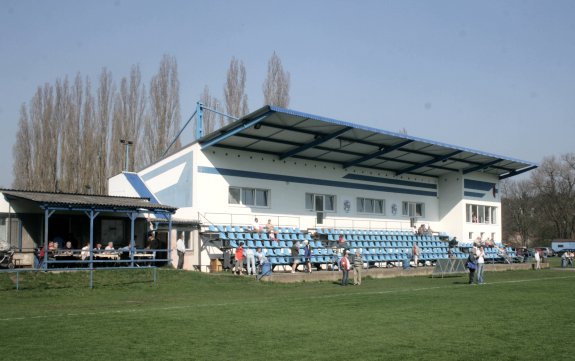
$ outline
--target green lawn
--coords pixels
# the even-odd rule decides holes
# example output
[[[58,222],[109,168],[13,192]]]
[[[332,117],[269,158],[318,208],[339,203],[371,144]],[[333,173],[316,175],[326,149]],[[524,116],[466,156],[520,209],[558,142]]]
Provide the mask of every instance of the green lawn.
[[[0,354],[4,360],[327,360],[339,359],[362,360],[557,360],[573,359],[571,343],[575,335],[573,298],[575,294],[575,272],[554,270],[487,273],[485,286],[467,286],[465,277],[436,278],[418,277],[387,279],[367,279],[362,286],[341,287],[332,282],[275,284],[224,274],[212,275],[163,269],[158,271],[155,285],[150,270],[101,271],[94,273],[94,289],[89,289],[88,273],[40,273],[21,275],[21,291],[13,290],[12,275],[0,274]]]

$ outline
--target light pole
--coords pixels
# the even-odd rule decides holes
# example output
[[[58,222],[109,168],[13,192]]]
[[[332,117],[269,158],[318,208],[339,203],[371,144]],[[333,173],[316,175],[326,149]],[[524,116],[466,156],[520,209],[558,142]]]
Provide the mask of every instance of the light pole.
[[[124,171],[128,172],[128,166],[129,152],[129,148],[133,143],[133,141],[128,140],[124,139],[120,139],[120,141],[124,146],[125,144],[125,158]]]

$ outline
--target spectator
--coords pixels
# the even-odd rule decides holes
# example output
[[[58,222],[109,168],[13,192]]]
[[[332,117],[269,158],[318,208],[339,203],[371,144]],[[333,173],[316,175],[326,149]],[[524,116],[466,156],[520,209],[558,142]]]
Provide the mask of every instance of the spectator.
[[[539,250],[536,249],[534,252],[535,268],[536,270],[540,270],[541,268],[541,258]]]
[[[484,282],[484,265],[485,261],[484,259],[485,255],[484,251],[484,247],[482,245],[477,248],[476,254],[477,270],[476,269],[477,277],[477,283],[479,284],[483,284]]]
[[[260,273],[261,272],[261,268],[263,264],[266,260],[264,253],[263,254],[262,249],[258,247],[256,250],[255,256],[256,260],[256,265],[258,269],[258,273]]]
[[[297,267],[299,262],[299,248],[300,246],[298,241],[297,241],[295,242],[294,242],[290,250],[291,250],[292,265],[291,268],[292,268],[291,273],[295,273],[297,271]]]
[[[245,253],[247,270],[247,274],[250,275],[256,275],[255,255],[254,252],[253,248],[247,248],[245,249]]]
[[[354,285],[361,285],[362,278],[363,260],[361,256],[361,252],[360,249],[356,249],[355,256],[353,261],[354,279]]]
[[[341,284],[342,286],[346,286],[348,282],[349,272],[349,271],[351,267],[348,257],[348,252],[349,251],[345,250],[343,252],[343,256],[340,262],[340,268],[342,271],[342,277]]]
[[[414,263],[414,267],[418,267],[420,253],[420,249],[416,242],[414,242],[412,250],[412,255]]]
[[[475,254],[475,250],[474,250],[470,252],[469,251],[468,259],[467,257],[466,267],[469,271],[469,284],[473,284],[475,277],[475,273],[477,266]]]
[[[309,244],[308,240],[304,240],[304,250],[305,266],[307,270],[308,274],[312,272],[311,265],[311,247]]]
[[[256,217],[252,226],[252,231],[255,233],[260,233],[262,231],[262,227],[259,223],[259,221],[257,217]]]
[[[94,249],[94,253],[99,253],[103,251],[101,243],[97,243]]]
[[[115,250],[113,242],[108,242],[107,246],[105,248],[105,253],[111,253]]]
[[[185,244],[183,239],[183,235],[181,232],[176,242],[176,248],[178,256],[178,260],[177,269],[183,269],[185,254],[186,249]]]
[[[235,273],[238,275],[242,275],[243,267],[243,261],[244,255],[243,250],[244,252],[243,246],[244,242],[240,242],[238,247],[236,248],[235,255]]]
[[[86,242],[85,246],[82,247],[80,255],[81,256],[81,260],[85,260],[90,257],[90,243],[88,242]]]
[[[268,221],[266,225],[265,226],[266,233],[268,234],[270,239],[274,240],[276,239],[275,228],[271,221],[271,219],[268,219]]]

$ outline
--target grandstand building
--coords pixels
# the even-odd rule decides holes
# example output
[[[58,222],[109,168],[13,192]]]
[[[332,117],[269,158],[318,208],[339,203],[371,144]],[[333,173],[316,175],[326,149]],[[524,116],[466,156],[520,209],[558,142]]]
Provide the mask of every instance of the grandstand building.
[[[296,231],[307,237],[354,230],[368,232],[396,231],[405,236],[424,223],[433,230],[435,236],[456,237],[461,242],[471,242],[479,238],[501,242],[501,208],[499,186],[501,180],[536,168],[536,164],[507,157],[327,118],[271,106],[266,106],[210,134],[199,134],[197,141],[137,172],[124,172],[109,179],[109,194],[117,196],[148,197],[154,203],[169,204],[179,208],[174,216],[174,227],[185,235],[188,249],[186,268],[207,269],[213,257],[220,257],[222,249],[230,245],[229,231],[242,234],[247,232],[256,217],[263,226],[269,219],[279,232]],[[203,107],[199,104],[196,127],[201,131]],[[255,235],[253,245],[264,245],[264,237]],[[203,225],[199,232],[189,227],[191,223]],[[248,239],[245,233],[240,239]]]

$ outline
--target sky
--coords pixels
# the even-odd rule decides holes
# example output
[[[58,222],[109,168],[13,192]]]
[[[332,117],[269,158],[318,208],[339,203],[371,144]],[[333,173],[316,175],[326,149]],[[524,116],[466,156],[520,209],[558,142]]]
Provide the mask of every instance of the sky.
[[[482,1],[450,0],[397,0],[353,1],[289,0],[197,1],[79,0],[0,0],[0,188],[12,185],[13,148],[22,104],[28,104],[39,86],[79,74],[96,82],[103,68],[110,70],[115,82],[128,75],[132,65],[139,65],[146,85],[157,71],[164,53],[174,56],[178,64],[182,124],[191,116],[205,86],[221,101],[229,61],[234,57],[245,63],[250,112],[263,106],[262,84],[265,80],[268,60],[275,50],[291,77],[290,109],[390,131],[406,130],[409,135],[537,163],[545,157],[575,152],[575,1],[486,0]],[[193,137],[190,126],[183,134],[184,144]]]

